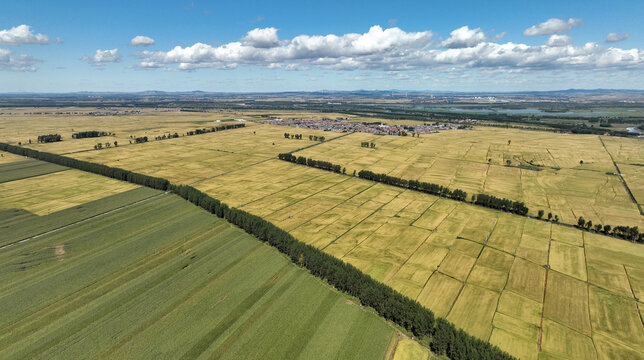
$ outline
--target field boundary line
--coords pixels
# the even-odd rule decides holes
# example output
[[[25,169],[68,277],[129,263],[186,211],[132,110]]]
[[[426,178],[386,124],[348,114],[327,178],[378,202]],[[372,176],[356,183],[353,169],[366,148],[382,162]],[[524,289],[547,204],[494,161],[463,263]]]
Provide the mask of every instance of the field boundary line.
[[[380,228],[386,224],[388,222],[384,222],[382,223],[364,239],[357,244],[347,252],[341,257],[340,256],[340,260],[349,254],[363,243],[373,236]],[[372,214],[367,217],[354,226],[352,229],[354,228],[375,214],[379,211],[385,206],[402,194],[404,192],[400,192],[389,201],[387,203],[383,203],[382,205],[372,212]],[[330,243],[325,248],[327,247],[339,239],[341,238],[339,237]],[[346,232],[342,234],[342,236],[347,233]]]
[[[637,207],[640,213],[640,215],[644,215],[644,211],[640,205],[637,201],[623,177],[621,172],[611,153],[608,150],[600,135],[598,137],[599,139],[606,152],[609,156],[617,172],[617,174],[625,188],[630,197],[632,201]]]
[[[417,248],[412,251],[405,261],[400,265],[396,271],[385,280],[384,279],[383,283],[387,283],[392,279],[395,277],[395,276],[402,268],[413,256],[427,241],[434,233],[435,235],[435,230],[451,215],[458,206],[455,206],[450,212],[436,227],[435,229],[431,231],[429,235],[422,241]]]
[[[272,157],[264,159],[258,162],[243,166],[217,175],[199,180],[195,182],[194,182],[187,185],[191,186],[222,176],[244,169],[272,160],[277,159],[277,157]]]
[[[273,156],[252,164],[246,165],[226,172],[207,178],[188,184],[190,186],[192,186],[206,181],[238,171],[250,167],[272,160],[277,159],[277,157]],[[353,133],[346,133],[348,134],[341,135],[337,137],[326,140],[324,142],[320,142],[301,148],[291,151],[291,153],[304,150],[339,138],[352,134]]]
[[[249,205],[267,198],[271,196],[275,195],[299,185],[303,184],[307,182],[316,180],[326,175],[325,173],[321,175],[312,177],[302,181],[296,183],[292,185],[287,187],[271,193],[254,200],[245,203],[238,206],[239,208]],[[303,200],[304,199],[300,199],[283,207],[272,212],[271,214],[284,208],[291,205]],[[347,180],[342,181],[335,184],[340,184]],[[316,194],[320,192],[316,192]]]
[[[501,209],[481,205],[466,199],[460,200],[438,195],[431,194],[417,189],[411,189],[403,185],[388,184],[384,182],[380,181],[363,178],[357,175],[345,174],[304,164],[298,164],[289,160],[279,159],[279,160],[302,166],[313,168],[323,171],[332,172],[338,175],[359,178],[362,180],[382,184],[386,186],[394,187],[430,195],[462,203],[466,203],[470,205],[483,208],[506,213],[522,217],[553,224],[553,223],[582,231],[599,233],[592,229],[582,228],[570,223],[559,221],[550,220],[527,214],[524,215],[515,213],[510,211],[505,211]],[[628,241],[630,241],[614,233],[610,234],[602,233],[602,235]],[[577,219],[571,207],[573,218]]]
[[[345,200],[323,212],[316,216],[320,216],[334,209],[352,199],[357,196],[374,187],[376,185],[372,185],[347,198]],[[305,222],[292,229],[291,231],[293,231],[311,222],[312,219],[310,219]],[[325,228],[330,225],[334,224],[335,222],[332,223],[327,225]],[[307,198],[306,199],[318,194],[319,192]],[[371,216],[373,213],[368,216],[367,217]],[[341,236],[345,233],[347,232],[345,231]],[[338,183],[335,185],[340,184],[342,183]]]
[[[627,271],[626,267],[623,263],[622,267],[623,266],[629,285],[633,299],[635,302],[636,308],[643,328],[644,330],[644,319],[640,310],[638,301],[633,289],[630,278]]]
[[[99,217],[136,205],[153,199],[167,194],[168,192],[157,194],[144,199],[139,200],[129,204],[127,204],[117,208],[109,210],[105,212],[91,216],[51,230],[23,239],[1,246],[0,245],[0,250],[31,240],[36,238],[50,234],[69,227],[82,223],[86,222],[95,218]]]

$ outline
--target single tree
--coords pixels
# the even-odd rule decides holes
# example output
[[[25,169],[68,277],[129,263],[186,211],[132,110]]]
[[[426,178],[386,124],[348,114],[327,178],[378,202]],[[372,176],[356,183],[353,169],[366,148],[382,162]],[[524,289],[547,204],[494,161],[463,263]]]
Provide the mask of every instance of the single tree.
[[[552,214],[550,211],[547,216],[548,220],[551,220],[552,218]]]
[[[544,214],[544,210],[539,210],[538,213],[538,218],[542,218]]]
[[[584,160],[580,160],[579,163],[581,165],[583,165],[584,162],[582,161]]]
[[[585,224],[585,220],[584,218],[580,216],[578,220],[578,226],[583,228]]]
[[[611,229],[611,225],[607,224],[603,226],[603,232],[607,234],[610,233]]]

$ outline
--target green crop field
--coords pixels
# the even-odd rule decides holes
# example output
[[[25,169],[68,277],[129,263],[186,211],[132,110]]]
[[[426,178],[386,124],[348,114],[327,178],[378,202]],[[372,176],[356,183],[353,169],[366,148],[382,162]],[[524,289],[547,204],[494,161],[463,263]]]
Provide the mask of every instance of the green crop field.
[[[228,204],[258,215],[287,231],[295,237],[349,263],[413,299],[477,337],[490,342],[523,359],[570,358],[587,359],[644,358],[644,328],[641,312],[644,295],[644,249],[642,245],[564,226],[277,160],[276,154],[309,147],[295,154],[346,165],[348,174],[363,169],[460,188],[471,193],[484,192],[526,202],[534,216],[540,208],[558,214],[563,222],[575,223],[579,215],[596,223],[643,226],[643,218],[627,191],[627,186],[637,200],[644,190],[638,176],[642,157],[637,140],[504,129],[481,129],[408,137],[320,132],[331,142],[319,143],[308,141],[309,130],[254,124],[247,128],[95,151],[76,152],[69,156],[167,178],[175,183],[195,183],[194,187]],[[148,348],[163,348],[155,339],[164,337],[162,330],[143,338],[152,343]],[[417,352],[400,342],[398,357]],[[386,353],[393,333],[388,333],[378,349]],[[304,140],[284,139],[283,132],[304,134]],[[377,149],[360,148],[360,141],[374,141]],[[61,144],[45,144],[38,147],[53,151]],[[626,185],[619,178],[615,164],[619,167]],[[133,351],[144,351],[131,344]],[[126,353],[109,352],[117,357]]]
[[[105,202],[102,214],[0,250],[0,310],[4,315],[0,319],[0,358],[7,358],[187,358],[208,357],[227,358],[300,358],[304,359],[351,358],[377,359],[393,356],[397,330],[296,266],[274,249],[258,241],[240,230],[173,195],[149,191],[147,201],[131,204],[141,198],[134,189],[120,194],[129,196],[131,205],[114,210],[115,200],[108,197],[93,203]],[[58,227],[77,221],[67,209],[47,215],[29,217],[49,218],[58,215]],[[411,347],[404,341],[395,352],[408,353]],[[80,185],[85,180],[81,177],[74,180]],[[416,353],[423,348],[412,348]]]

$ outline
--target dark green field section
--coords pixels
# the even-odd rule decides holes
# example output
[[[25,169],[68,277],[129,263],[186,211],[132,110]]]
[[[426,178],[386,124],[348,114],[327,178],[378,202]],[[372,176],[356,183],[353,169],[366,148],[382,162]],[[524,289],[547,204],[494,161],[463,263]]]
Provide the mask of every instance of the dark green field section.
[[[30,159],[27,160],[19,161],[0,165],[0,183],[16,180],[58,172],[70,169],[61,165]]]
[[[293,264],[276,250],[233,226],[173,195],[165,194],[151,199],[0,250],[0,359],[76,359],[80,358],[199,359],[383,359],[396,331],[375,315],[350,302],[346,296],[333,290],[311,275]]]
[[[159,191],[148,188],[141,187],[82,204],[63,210],[43,216],[39,216],[22,209],[8,209],[0,210],[0,246],[6,245],[68,225],[116,209],[161,194]]]

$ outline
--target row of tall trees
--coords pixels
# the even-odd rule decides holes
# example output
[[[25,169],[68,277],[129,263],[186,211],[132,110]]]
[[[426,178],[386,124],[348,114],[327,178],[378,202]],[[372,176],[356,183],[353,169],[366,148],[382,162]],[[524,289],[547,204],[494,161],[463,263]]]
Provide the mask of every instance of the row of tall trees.
[[[380,174],[367,170],[362,170],[358,173],[358,177],[364,179],[383,183],[394,186],[406,188],[417,191],[434,195],[448,198],[460,201],[465,201],[467,197],[467,193],[465,191],[458,189],[450,190],[449,188],[436,184],[412,180],[408,180],[380,173]]]
[[[161,136],[157,136],[156,135],[155,140],[163,140],[167,139],[178,138],[179,136],[180,135],[176,132],[173,134],[168,133],[167,135],[165,134],[164,134]]]
[[[321,136],[309,135],[309,140],[323,142],[325,141],[325,137],[323,136]]]
[[[72,134],[72,138],[74,139],[91,138],[113,135],[115,134],[107,132],[101,131],[92,130],[90,131],[83,131]]]
[[[440,355],[447,354],[452,360],[479,359],[491,359],[510,360],[514,358],[493,345],[475,338],[456,328],[450,323],[442,319],[436,320],[434,314],[419,303],[397,292],[390,287],[373,279],[353,266],[314,247],[297,240],[290,234],[264,219],[237,208],[231,207],[190,186],[172,184],[166,179],[152,177],[100,164],[91,163],[63,156],[0,143],[0,150],[51,162],[161,190],[168,190],[239,227],[248,233],[269,244],[289,257],[293,263],[307,269],[314,275],[323,279],[335,288],[359,299],[362,304],[372,308],[383,317],[409,330],[417,337],[430,339],[433,351]]]
[[[307,158],[302,156],[297,157],[290,153],[281,153],[277,155],[279,159],[282,160],[298,164],[317,168],[338,173],[344,173],[347,171],[339,165],[331,163],[331,162],[315,160],[311,158]]]
[[[432,312],[415,301],[397,292],[388,286],[379,282],[352,266],[314,247],[299,241],[290,234],[261,218],[236,208],[232,208],[190,186],[182,185],[174,186],[170,189],[180,196],[214,214],[227,220],[262,241],[266,242],[288,256],[295,263],[307,269],[314,275],[325,280],[335,288],[359,299],[362,305],[373,308],[379,315],[409,330],[417,337],[430,339],[432,351],[440,355],[446,354],[451,359],[513,359],[513,357],[487,342],[474,338],[445,320],[436,318]]]
[[[460,201],[467,201],[467,192],[460,189],[453,189],[437,184],[413,180],[408,180],[398,177],[392,176],[382,173],[377,173],[367,170],[362,170],[357,174],[360,178],[398,187],[406,188],[417,191]],[[525,216],[529,210],[523,202],[514,201],[485,194],[472,195],[472,203],[490,208],[506,211]],[[339,173],[346,173],[340,165],[333,164],[329,162],[310,159],[311,158],[298,157],[289,153],[283,153],[278,155],[279,159],[295,163],[314,167]]]
[[[578,219],[577,227],[581,229],[592,230],[596,232],[614,236],[635,242],[639,242],[644,243],[644,233],[639,232],[638,226],[612,226],[608,224],[603,225],[601,224],[595,224],[590,220],[586,221],[581,215]]]
[[[376,146],[376,144],[372,142],[371,143],[367,141],[363,142],[361,142],[361,147],[370,148],[375,148]]]
[[[245,127],[245,123],[238,123],[236,124],[227,124],[221,125],[214,127],[208,128],[196,129],[192,131],[189,131],[185,134],[189,136],[203,134],[214,132]]]
[[[38,144],[39,143],[48,143],[62,141],[62,136],[59,134],[49,134],[45,135],[39,135],[37,139]]]
[[[135,142],[138,143],[143,143],[148,142],[148,137],[146,136],[142,136],[144,137],[138,137],[134,138]]]
[[[287,139],[295,139],[300,140],[304,137],[303,136],[302,134],[294,134],[286,133],[285,131],[284,136]]]
[[[524,216],[528,214],[529,209],[525,205],[523,202],[515,201],[504,198],[500,198],[492,195],[484,194],[479,194],[472,197],[472,202],[475,204],[495,209],[497,209],[513,213]]]

